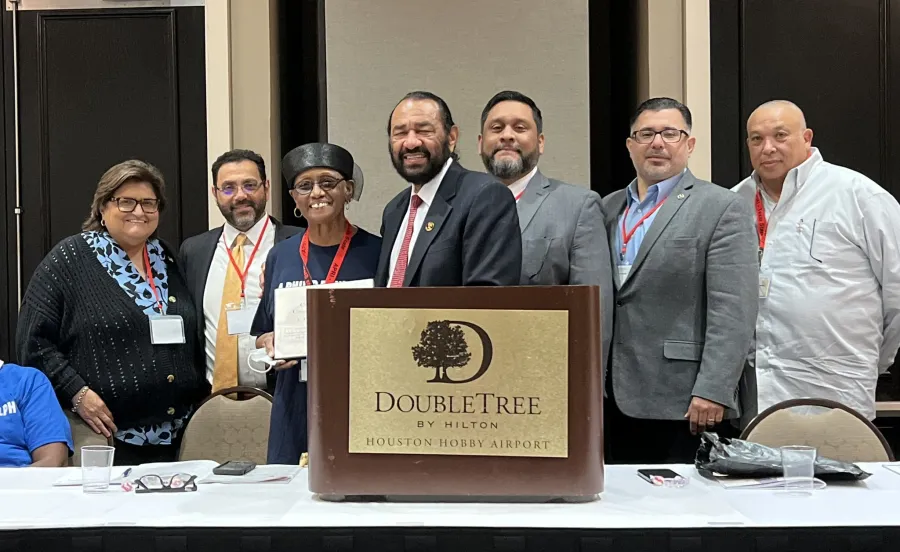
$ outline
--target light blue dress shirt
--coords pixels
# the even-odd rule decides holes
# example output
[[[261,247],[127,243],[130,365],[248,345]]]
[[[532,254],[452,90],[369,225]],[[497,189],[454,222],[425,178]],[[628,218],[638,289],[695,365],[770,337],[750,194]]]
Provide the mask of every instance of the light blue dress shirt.
[[[685,171],[673,177],[650,186],[643,201],[639,200],[636,180],[626,190],[627,218],[625,222],[626,231],[631,231],[642,217],[667,198],[671,192],[680,181]],[[622,249],[624,238],[622,220],[625,213],[619,216],[617,222],[617,246],[616,253],[618,265],[632,265],[640,248],[643,239],[655,218],[657,210],[641,223],[629,240],[623,258]]]

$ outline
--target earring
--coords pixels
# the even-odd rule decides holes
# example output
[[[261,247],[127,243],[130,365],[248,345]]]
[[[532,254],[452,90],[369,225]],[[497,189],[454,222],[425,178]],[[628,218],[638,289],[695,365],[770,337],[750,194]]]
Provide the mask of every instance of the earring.
[[[106,226],[105,220],[101,219],[101,226],[104,227]]]
[[[302,214],[296,206],[293,211],[294,214],[296,218],[303,218]]]

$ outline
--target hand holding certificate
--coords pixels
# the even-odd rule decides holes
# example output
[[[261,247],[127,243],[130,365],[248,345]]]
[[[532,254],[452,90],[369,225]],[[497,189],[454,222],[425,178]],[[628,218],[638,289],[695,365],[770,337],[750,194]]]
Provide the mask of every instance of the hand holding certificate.
[[[279,360],[283,359],[302,358],[307,357],[307,289],[316,288],[346,288],[365,289],[374,287],[374,279],[368,279],[289,288],[279,288],[274,291],[275,310],[274,315],[274,358]]]

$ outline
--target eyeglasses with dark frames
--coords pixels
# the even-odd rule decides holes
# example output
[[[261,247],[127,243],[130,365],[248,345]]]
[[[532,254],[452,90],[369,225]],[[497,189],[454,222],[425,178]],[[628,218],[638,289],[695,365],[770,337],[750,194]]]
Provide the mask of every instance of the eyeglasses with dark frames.
[[[334,189],[339,183],[346,181],[346,179],[322,178],[324,179],[318,181],[308,180],[302,180],[296,183],[290,191],[292,193],[298,195],[309,195],[313,190],[316,185],[324,191],[329,191]]]
[[[139,200],[135,198],[123,197],[113,197],[109,200],[116,203],[119,211],[127,213],[133,212],[139,203],[144,213],[152,214],[157,212],[159,208],[160,200],[147,198]]]
[[[636,142],[640,144],[648,144],[652,143],[656,136],[660,134],[664,142],[669,143],[677,143],[681,141],[682,135],[689,136],[688,132],[680,129],[667,128],[660,131],[656,131],[651,129],[644,129],[638,130],[632,133],[631,138]]]
[[[229,197],[235,195],[240,188],[245,194],[249,195],[254,193],[262,187],[263,183],[258,181],[252,181],[248,180],[239,185],[232,183],[227,183],[221,187],[215,186],[216,190],[224,195]]]
[[[141,477],[135,481],[135,493],[149,493],[158,492],[162,493],[185,492],[192,492],[197,490],[196,475],[186,474],[176,474],[169,477],[164,477],[152,474],[148,474]]]

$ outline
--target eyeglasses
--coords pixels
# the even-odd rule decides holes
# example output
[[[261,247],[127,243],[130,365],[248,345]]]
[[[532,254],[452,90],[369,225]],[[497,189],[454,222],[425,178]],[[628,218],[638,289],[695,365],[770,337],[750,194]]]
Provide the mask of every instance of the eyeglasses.
[[[239,188],[243,190],[245,194],[249,195],[255,193],[263,184],[262,182],[254,181],[245,181],[239,186],[232,183],[226,184],[221,187],[215,187],[216,190],[229,197],[237,193]]]
[[[633,132],[631,136],[634,141],[640,144],[648,144],[654,141],[657,134],[661,135],[664,142],[669,143],[678,143],[682,138],[682,134],[689,137],[689,135],[685,130],[668,128],[661,131],[657,131],[650,129],[643,129]]]
[[[296,183],[290,192],[299,195],[309,195],[317,184],[322,191],[328,191],[332,190],[340,183],[345,181],[347,179],[340,179],[326,178],[319,181],[305,180]]]
[[[149,474],[141,477],[135,481],[135,493],[168,492],[192,492],[197,490],[196,475],[184,474],[176,474],[170,477],[164,478],[158,475]]]
[[[139,200],[134,198],[122,197],[114,197],[109,200],[114,201],[121,212],[130,213],[134,211],[139,203],[144,213],[152,214],[158,212],[160,200],[158,199],[143,199]]]

